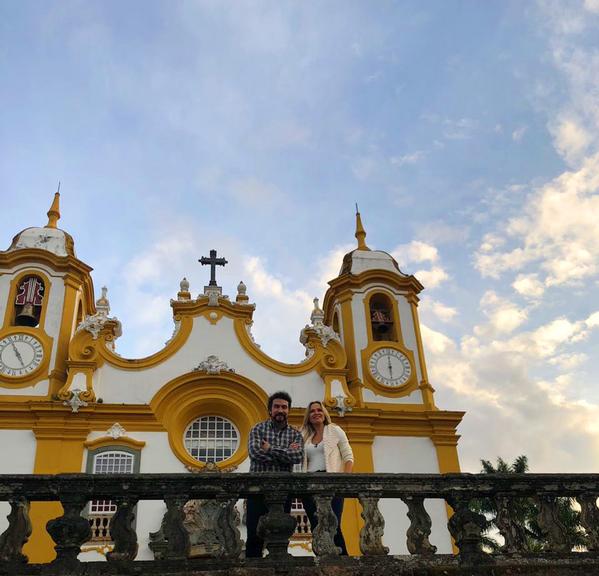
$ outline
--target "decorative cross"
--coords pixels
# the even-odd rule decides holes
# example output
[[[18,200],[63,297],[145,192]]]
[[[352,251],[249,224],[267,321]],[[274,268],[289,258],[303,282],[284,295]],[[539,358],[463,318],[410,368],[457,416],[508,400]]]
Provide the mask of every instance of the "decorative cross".
[[[213,249],[214,250],[210,250],[210,257],[203,257],[198,261],[203,265],[211,265],[211,276],[209,286],[217,286],[215,275],[216,266],[219,265],[224,267],[228,262],[225,258],[216,258],[217,251]]]

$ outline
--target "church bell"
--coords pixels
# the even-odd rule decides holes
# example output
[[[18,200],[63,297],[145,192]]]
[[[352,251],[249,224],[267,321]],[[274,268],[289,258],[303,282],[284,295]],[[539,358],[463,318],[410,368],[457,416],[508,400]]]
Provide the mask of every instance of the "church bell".
[[[16,317],[15,320],[16,325],[34,327],[38,325],[38,319],[33,307],[33,303],[27,303],[23,305],[21,310]]]

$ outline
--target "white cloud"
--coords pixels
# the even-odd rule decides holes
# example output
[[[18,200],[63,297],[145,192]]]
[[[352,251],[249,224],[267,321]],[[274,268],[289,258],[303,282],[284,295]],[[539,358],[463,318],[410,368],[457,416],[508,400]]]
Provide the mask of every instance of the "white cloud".
[[[538,275],[533,273],[534,274],[519,274],[511,285],[519,294],[528,298],[535,299],[539,298],[544,294],[545,288],[542,282],[538,279]]]
[[[522,140],[524,136],[527,131],[527,126],[520,126],[512,132],[512,140],[516,142],[518,142]]]
[[[421,160],[426,154],[422,151],[417,151],[412,153],[404,155],[391,157],[390,160],[391,164],[400,167],[407,164],[415,164]]]
[[[425,261],[436,262],[439,256],[437,248],[431,244],[424,242],[415,240],[407,244],[397,246],[391,253],[393,257],[397,260],[400,266],[415,262],[423,262]]]
[[[424,270],[426,269],[416,271],[414,275],[425,287],[430,288],[436,288],[445,281],[449,279],[449,275],[447,273],[441,266],[435,266],[428,270]]]
[[[578,170],[564,173],[533,192],[527,197],[521,214],[502,225],[505,233],[497,232],[485,236],[475,256],[475,265],[482,275],[496,278],[506,271],[517,271],[535,262],[546,277],[540,281],[549,286],[574,283],[596,275],[599,270],[599,228],[596,224],[599,220],[599,154],[587,159]]]
[[[598,14],[599,14],[599,0],[584,0],[584,5],[585,9],[593,13]]]
[[[481,299],[480,305],[483,312],[487,317],[489,321],[488,326],[479,326],[475,328],[475,333],[479,334],[488,333],[489,329],[495,334],[507,334],[512,332],[527,320],[527,311],[519,308],[513,303],[505,299],[500,297],[493,291],[488,290]]]
[[[556,125],[551,128],[554,138],[556,147],[559,153],[569,162],[573,164],[582,158],[588,147],[591,142],[590,134],[587,131],[581,124],[579,120],[572,118],[566,118],[558,121]]]
[[[446,305],[441,302],[426,297],[421,300],[420,308],[422,312],[431,314],[442,322],[448,322],[454,319],[458,313],[457,309]]]

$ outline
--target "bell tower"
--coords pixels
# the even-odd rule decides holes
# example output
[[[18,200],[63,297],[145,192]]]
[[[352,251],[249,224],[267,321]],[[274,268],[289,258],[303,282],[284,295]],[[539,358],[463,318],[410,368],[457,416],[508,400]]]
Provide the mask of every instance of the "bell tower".
[[[429,383],[423,349],[417,308],[419,292],[424,288],[415,277],[401,272],[395,259],[389,253],[370,249],[366,243],[366,232],[363,226],[360,213],[356,210],[356,230],[357,248],[345,255],[339,276],[330,282],[324,301],[325,321],[339,333],[348,358],[348,375],[349,389],[359,407],[372,403],[396,403],[421,405],[424,410],[435,410],[433,389]]]
[[[58,190],[47,213],[48,219],[46,226],[27,228],[16,235],[8,249],[0,253],[0,396],[26,396],[53,397],[66,380],[66,365],[69,342],[79,322],[94,312],[91,268],[76,258],[73,239],[69,234],[57,227],[60,216],[60,193]]]

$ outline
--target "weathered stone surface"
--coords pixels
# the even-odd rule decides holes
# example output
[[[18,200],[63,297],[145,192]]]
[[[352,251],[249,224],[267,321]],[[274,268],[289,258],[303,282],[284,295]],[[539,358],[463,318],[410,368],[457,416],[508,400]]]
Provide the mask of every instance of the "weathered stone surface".
[[[9,525],[5,531],[0,537],[0,561],[15,562],[27,563],[28,559],[22,552],[22,548],[29,538],[32,532],[32,527],[29,515],[29,503],[25,498],[21,497],[14,500],[10,501],[11,511],[7,517]]]
[[[594,496],[599,493],[599,475],[570,475],[506,474],[488,475],[452,474],[443,475],[377,474],[333,474],[329,475],[269,473],[265,474],[219,474],[218,481],[208,475],[83,475],[18,475],[0,476],[0,501],[14,501],[23,494],[31,501],[61,501],[65,515],[48,523],[50,532],[56,543],[57,559],[53,564],[39,565],[23,564],[18,554],[8,554],[0,564],[0,575],[44,576],[67,575],[181,576],[185,574],[211,576],[244,576],[285,574],[301,576],[379,576],[390,575],[473,576],[477,575],[508,576],[525,574],[549,576],[599,576],[599,554],[593,551],[597,544],[597,509]],[[317,495],[334,494],[344,497],[360,497],[366,527],[361,534],[362,558],[352,558],[329,555],[299,558],[287,556],[287,544],[294,527],[294,519],[284,512],[284,503],[289,495]],[[499,554],[491,556],[480,548],[480,538],[484,523],[470,507],[472,499],[501,497],[498,506],[498,526],[508,535],[513,528],[509,514],[510,503],[519,498],[539,498],[542,524],[554,551],[535,556]],[[89,523],[79,515],[88,500],[129,501],[130,509],[117,514],[113,522],[116,558],[111,562],[78,563],[77,558],[81,543],[89,537]],[[189,538],[183,524],[182,507],[184,502],[195,499],[215,502],[212,529],[226,534],[227,549],[217,558],[188,559]],[[238,557],[241,547],[237,527],[231,516],[235,499],[264,494],[271,512],[262,519],[269,552],[268,558],[246,560]],[[132,562],[136,540],[131,532],[132,508],[137,500],[162,500],[168,503],[162,528],[163,560]],[[411,521],[410,546],[416,553],[412,556],[389,556],[383,544],[384,520],[378,509],[378,498],[402,498],[407,502]],[[426,554],[430,520],[423,507],[426,498],[444,498],[455,510],[449,524],[451,532],[460,548],[460,555]],[[560,540],[560,528],[555,529],[555,501],[557,497],[577,498],[582,508],[582,521],[590,541],[590,552],[572,553]],[[515,549],[519,536],[517,532],[507,538]],[[328,514],[328,503],[322,501],[320,514]],[[216,514],[218,507],[227,513]]]
[[[328,496],[317,495],[314,498],[317,508],[318,523],[312,534],[312,546],[314,553],[318,556],[335,556],[339,555],[341,550],[334,543],[334,536],[337,530],[338,522],[331,506],[332,497]]]
[[[406,534],[408,551],[412,554],[419,554],[427,556],[434,555],[437,548],[430,543],[429,538],[431,532],[432,522],[424,506],[424,499],[417,496],[410,496],[402,498],[408,507],[408,511],[407,515],[411,522]]]
[[[135,519],[134,508],[136,504],[136,500],[120,499],[116,499],[117,511],[112,517],[109,526],[109,531],[112,537],[114,544],[113,550],[107,553],[107,561],[115,561],[134,560],[138,550],[137,535],[133,527],[133,523]]]

